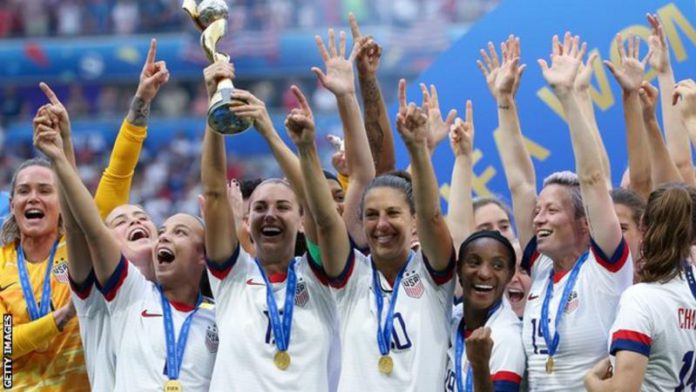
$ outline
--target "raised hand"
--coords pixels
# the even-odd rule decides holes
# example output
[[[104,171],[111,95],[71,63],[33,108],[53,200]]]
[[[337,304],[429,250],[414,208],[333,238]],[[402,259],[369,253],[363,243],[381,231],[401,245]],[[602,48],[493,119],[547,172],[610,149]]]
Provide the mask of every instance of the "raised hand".
[[[428,112],[427,104],[424,108],[419,108],[413,103],[407,104],[405,88],[405,79],[399,80],[399,111],[397,115],[396,123],[397,129],[407,147],[411,148],[421,146],[427,146],[427,140],[429,131],[427,111]]]
[[[681,81],[676,84],[672,99],[673,105],[676,105],[681,98],[682,102],[679,106],[682,118],[684,121],[689,120],[696,120],[696,83],[691,79],[687,79]]]
[[[332,165],[336,171],[338,173],[344,176],[349,176],[349,172],[346,157],[345,150],[340,150],[342,151],[337,151],[332,155],[331,160]]]
[[[312,111],[305,96],[296,85],[291,86],[291,90],[298,100],[300,107],[292,110],[286,118],[285,123],[286,130],[292,140],[298,147],[310,145],[315,143],[315,126]]]
[[[551,67],[548,66],[545,60],[539,58],[538,63],[542,69],[542,73],[545,79],[559,98],[563,98],[573,92],[575,80],[577,76],[579,66],[586,50],[586,44],[583,44],[580,48],[578,36],[572,37],[570,33],[566,32],[563,43],[561,44],[557,35],[554,35],[552,42]]]
[[[236,224],[240,224],[246,212],[244,209],[243,197],[241,191],[239,182],[235,178],[228,183],[227,188],[227,195],[228,201],[233,212],[235,219],[237,220]]]
[[[647,81],[643,81],[639,89],[639,93],[643,114],[643,118],[646,120],[654,118],[656,114],[657,103],[659,98],[659,94],[658,89],[648,82]]]
[[[266,106],[265,103],[256,97],[248,91],[240,89],[235,89],[233,93],[232,97],[244,103],[237,106],[233,106],[230,110],[239,117],[246,117],[252,119],[258,132],[265,136],[276,132]]]
[[[473,367],[477,367],[490,364],[489,363],[494,341],[491,338],[491,329],[488,327],[481,327],[474,330],[469,337],[465,339],[466,353],[467,357],[472,366]]]
[[[322,38],[317,35],[315,39],[318,48],[326,67],[326,73],[317,67],[312,67],[312,72],[314,72],[321,84],[336,96],[341,96],[355,93],[355,87],[353,69],[352,65],[359,49],[359,43],[356,42],[347,60],[345,57],[346,53],[346,36],[344,31],[340,31],[339,36],[339,46],[337,51],[334,30],[329,28],[328,35],[328,52],[324,44]]]
[[[499,59],[492,42],[488,42],[488,48],[490,55],[483,49],[480,50],[483,61],[477,59],[477,64],[486,79],[489,90],[496,100],[506,95],[514,97],[518,89],[521,76],[527,65],[519,65],[520,53],[520,42],[519,37],[510,35],[506,41],[501,43],[501,53],[503,57],[503,61],[501,65]]]
[[[423,97],[423,108],[427,107],[427,111],[429,130],[427,141],[429,150],[434,151],[438,144],[447,137],[450,128],[457,114],[456,109],[451,109],[448,114],[447,118],[443,120],[439,103],[438,93],[435,86],[430,84],[430,93],[425,84],[421,83],[420,86]]]
[[[451,147],[455,157],[464,156],[470,156],[473,149],[474,134],[473,113],[472,102],[467,99],[466,106],[466,116],[464,121],[457,117],[455,121],[451,126],[449,134]]]
[[[52,161],[64,154],[63,149],[63,144],[58,125],[52,121],[48,112],[49,108],[47,106],[43,106],[37,113],[32,122],[34,131],[33,132],[33,142],[34,146],[46,155]]]
[[[640,45],[640,37],[629,35],[627,39],[628,52],[626,51],[621,34],[617,34],[616,38],[617,46],[619,50],[619,64],[615,65],[606,59],[604,63],[610,70],[625,93],[636,92],[640,87],[644,77],[645,66],[652,53],[650,52],[641,60],[639,59]]]
[[[204,69],[204,79],[209,100],[211,99],[217,90],[217,86],[220,81],[224,79],[233,79],[235,75],[235,69],[233,64],[226,61],[217,61]]]
[[[48,99],[51,104],[44,106],[45,109],[50,111],[58,120],[56,124],[62,138],[69,138],[71,134],[71,124],[67,110],[50,87],[45,83],[41,82],[39,85],[42,91]]]
[[[647,63],[658,73],[664,73],[669,71],[670,65],[669,48],[663,30],[662,26],[656,14],[647,14],[646,16],[651,26],[651,33],[648,39],[649,50],[652,54]]]
[[[157,48],[157,41],[153,38],[151,41],[150,46],[145,63],[140,74],[139,84],[136,91],[136,96],[149,103],[157,94],[161,86],[166,83],[169,79],[170,74],[166,67],[165,61],[155,61]]]
[[[598,57],[598,53],[593,51],[590,55],[586,63],[584,64],[581,63],[578,69],[577,74],[575,81],[575,89],[578,91],[587,91],[591,84],[591,80],[593,72],[593,68],[592,65]]]
[[[349,21],[354,42],[358,43],[359,49],[356,55],[356,64],[360,77],[373,76],[377,73],[382,52],[381,46],[376,42],[372,36],[362,36],[356,19],[351,12],[349,15]]]

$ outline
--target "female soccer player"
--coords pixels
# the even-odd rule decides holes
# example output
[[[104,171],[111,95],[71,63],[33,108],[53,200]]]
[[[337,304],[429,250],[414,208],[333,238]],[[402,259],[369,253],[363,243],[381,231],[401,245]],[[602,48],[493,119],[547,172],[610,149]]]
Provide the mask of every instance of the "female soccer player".
[[[606,346],[609,325],[613,322],[616,305],[621,294],[632,282],[632,265],[628,248],[622,238],[619,222],[613,211],[605,169],[599,159],[598,144],[587,116],[580,102],[576,81],[585,46],[580,47],[578,38],[566,33],[562,43],[554,36],[550,68],[543,59],[539,61],[545,78],[560,100],[568,119],[578,175],[566,172],[554,174],[544,181],[544,186],[537,199],[533,169],[519,133],[514,141],[512,160],[506,163],[506,175],[513,194],[514,210],[521,245],[527,243],[522,264],[531,270],[532,285],[524,313],[523,338],[526,353],[530,388],[537,391],[583,391],[582,374],[607,355]],[[519,59],[508,59],[515,64]]]
[[[204,270],[203,228],[200,222],[192,216],[178,214],[166,220],[160,231],[153,258],[156,262],[154,269],[158,284],[149,281],[123,257],[119,243],[101,220],[96,206],[64,152],[60,133],[53,127],[41,123],[35,128],[34,144],[50,158],[66,195],[66,203],[84,233],[93,261],[94,273],[107,303],[116,359],[116,382],[114,390],[160,390],[168,388],[207,391],[217,348],[216,328],[212,306],[203,303],[199,290],[199,278]],[[133,334],[124,340],[123,330]]]
[[[328,186],[323,179],[315,142],[314,125],[309,107],[305,104],[296,119],[301,126],[289,129],[291,137],[298,147],[309,206],[317,225],[322,264],[334,289],[341,323],[340,327],[342,346],[339,391],[378,390],[432,390],[434,385],[440,385],[445,376],[445,362],[453,293],[454,251],[450,234],[439,208],[437,186],[426,142],[428,130],[424,111],[406,103],[404,82],[400,86],[400,109],[397,126],[408,148],[412,164],[414,186],[401,177],[386,175],[375,178],[368,186],[362,197],[362,224],[371,255],[366,257],[352,247],[344,223],[334,206]],[[413,227],[417,226],[421,244],[420,250],[413,252],[411,246]]]
[[[608,359],[599,363],[586,375],[585,384],[589,391],[692,391],[696,385],[696,268],[688,261],[691,247],[696,237],[696,190],[683,184],[669,184],[659,188],[650,195],[642,223],[644,234],[642,246],[644,261],[640,274],[641,282],[626,290],[622,296],[615,322],[611,329],[610,352],[613,357],[613,376]]]
[[[445,391],[517,391],[524,373],[526,360],[521,336],[522,324],[508,303],[503,300],[506,286],[515,272],[516,262],[515,252],[509,240],[498,231],[476,231],[462,243],[458,255],[457,271],[463,290],[463,304],[455,309],[452,321],[452,336],[448,353],[448,372],[445,381]]]
[[[206,224],[206,249],[209,275],[217,305],[217,315],[221,344],[219,354],[213,371],[210,389],[230,391],[267,391],[284,390],[321,391],[334,390],[338,373],[337,354],[331,351],[337,347],[336,311],[326,277],[320,266],[309,262],[307,258],[294,258],[295,243],[302,216],[299,200],[288,183],[280,179],[270,179],[259,184],[250,196],[248,222],[257,258],[250,257],[240,246],[234,225],[233,212],[226,197],[226,157],[223,137],[210,129],[206,129],[203,143],[202,164],[202,181],[204,196],[204,216]],[[215,90],[218,80],[231,77],[231,64],[218,62],[206,68],[204,74],[210,96]],[[265,116],[253,116],[256,128],[272,127],[269,117]],[[290,130],[298,125],[292,113],[285,122]]]

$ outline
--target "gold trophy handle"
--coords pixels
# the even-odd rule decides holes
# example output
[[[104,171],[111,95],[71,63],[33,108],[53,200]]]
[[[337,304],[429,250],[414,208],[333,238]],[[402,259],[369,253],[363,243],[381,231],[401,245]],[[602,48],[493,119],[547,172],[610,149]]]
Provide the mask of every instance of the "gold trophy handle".
[[[225,54],[216,52],[215,48],[218,42],[225,34],[227,27],[227,21],[224,19],[218,19],[207,27],[203,32],[201,36],[201,46],[206,54],[206,55],[211,62],[215,62],[224,59],[229,61],[229,56]]]

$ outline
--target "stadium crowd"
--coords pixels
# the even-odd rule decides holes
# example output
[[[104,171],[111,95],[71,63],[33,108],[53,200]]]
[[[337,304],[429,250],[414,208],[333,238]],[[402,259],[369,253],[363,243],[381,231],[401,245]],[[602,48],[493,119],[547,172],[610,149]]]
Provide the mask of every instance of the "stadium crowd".
[[[691,155],[696,133],[696,83],[690,79],[675,81],[665,35],[657,15],[647,14],[649,53],[641,55],[639,37],[617,35],[618,61],[604,63],[621,89],[630,167],[618,188],[610,181],[611,147],[603,144],[589,90],[595,60],[580,37],[569,32],[551,37],[551,60],[538,59],[539,70],[558,99],[567,118],[576,170],[552,173],[537,190],[536,172],[523,138],[516,96],[526,65],[520,63],[521,43],[515,35],[482,49],[478,65],[497,106],[499,130],[506,141],[498,146],[513,206],[496,199],[472,199],[472,165],[475,140],[474,103],[467,101],[463,115],[440,107],[436,86],[421,85],[421,99],[406,96],[406,80],[400,80],[394,133],[377,78],[382,49],[372,36],[363,35],[354,17],[349,17],[351,32],[330,31],[315,41],[323,62],[312,69],[318,83],[332,95],[344,130],[332,171],[323,169],[319,155],[313,101],[295,84],[289,90],[296,104],[288,106],[284,127],[296,150],[287,145],[272,122],[266,102],[251,91],[234,89],[228,115],[249,120],[271,151],[279,176],[242,181],[246,164],[226,155],[223,127],[210,121],[198,140],[177,136],[162,154],[143,157],[150,110],[163,96],[170,77],[165,62],[157,60],[154,38],[112,151],[104,140],[76,140],[71,133],[71,111],[44,82],[45,103],[33,114],[33,146],[46,156],[21,162],[18,152],[10,180],[11,216],[3,223],[0,259],[0,311],[12,316],[13,384],[19,390],[42,387],[58,390],[273,391],[696,391],[696,268],[693,249],[696,238],[696,182]],[[448,216],[440,210],[439,192],[431,158],[437,145],[448,140],[454,158]],[[208,103],[214,101],[217,89],[235,76],[234,64],[219,60],[204,69],[201,91]],[[404,142],[410,162],[407,170],[396,169],[394,138]],[[92,156],[109,156],[105,171],[83,168]],[[183,203],[160,209],[177,192],[188,195]],[[658,87],[644,80],[648,66],[657,73]],[[659,105],[664,122],[656,120]]]

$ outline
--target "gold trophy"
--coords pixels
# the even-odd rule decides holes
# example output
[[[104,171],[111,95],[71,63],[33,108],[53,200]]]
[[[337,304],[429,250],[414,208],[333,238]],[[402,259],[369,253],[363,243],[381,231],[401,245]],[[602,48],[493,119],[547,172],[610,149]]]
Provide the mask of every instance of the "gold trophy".
[[[195,0],[184,0],[182,7],[190,16],[198,29],[202,32],[200,42],[204,51],[211,62],[215,62],[220,60],[229,61],[229,55],[215,51],[215,47],[220,39],[225,35],[227,28],[228,7],[225,0],[203,0],[197,5]],[[231,107],[246,103],[246,101],[231,97],[235,87],[230,79],[223,79],[218,83],[216,91],[211,100],[208,111],[208,125],[215,131],[224,135],[231,135],[240,133],[249,128],[253,123],[250,118],[237,116],[229,110]]]

